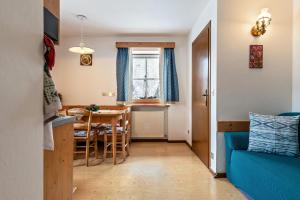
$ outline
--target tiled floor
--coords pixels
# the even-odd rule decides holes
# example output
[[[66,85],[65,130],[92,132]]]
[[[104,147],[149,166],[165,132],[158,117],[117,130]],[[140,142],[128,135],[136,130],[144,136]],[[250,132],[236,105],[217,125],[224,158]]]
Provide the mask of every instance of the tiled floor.
[[[246,198],[240,192],[225,179],[214,179],[208,170],[188,147],[184,144],[160,143],[132,143],[131,154],[128,158],[125,163],[113,166],[110,159],[98,165],[88,167],[82,166],[78,166],[74,168],[74,183],[78,188],[74,194],[74,200],[131,200],[208,200],[212,199],[219,200],[237,200]]]

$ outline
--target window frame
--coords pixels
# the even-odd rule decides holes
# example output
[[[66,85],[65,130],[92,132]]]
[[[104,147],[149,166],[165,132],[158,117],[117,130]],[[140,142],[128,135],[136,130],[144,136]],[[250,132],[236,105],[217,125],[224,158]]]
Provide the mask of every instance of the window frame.
[[[133,49],[130,49],[130,74],[129,78],[130,86],[130,91],[129,98],[130,96],[130,101],[134,103],[160,103],[163,98],[163,73],[163,69],[162,65],[163,61],[162,54],[163,49],[159,48],[160,49],[160,53],[158,54],[135,54],[133,53]],[[159,80],[159,97],[157,98],[149,99],[151,98],[137,99],[133,98],[133,84],[134,80],[141,80],[145,81],[145,84],[147,84],[147,81],[150,80]],[[146,58],[146,74],[145,78],[133,78],[133,59],[136,57]],[[158,57],[159,61],[159,78],[147,78],[147,58],[150,57],[151,59],[151,56],[156,57]],[[147,93],[147,91],[148,87],[146,85],[146,89],[145,93]]]

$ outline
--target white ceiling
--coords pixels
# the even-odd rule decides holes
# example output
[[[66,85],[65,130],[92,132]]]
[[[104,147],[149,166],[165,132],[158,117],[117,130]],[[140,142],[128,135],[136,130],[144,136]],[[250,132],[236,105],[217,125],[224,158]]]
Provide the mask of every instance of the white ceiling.
[[[95,36],[100,35],[170,35],[168,34],[176,35],[187,34],[209,0],[61,0],[61,31],[62,35],[72,36],[76,36],[80,34],[79,21],[75,16],[78,14],[84,14],[88,18],[84,25],[85,35]]]

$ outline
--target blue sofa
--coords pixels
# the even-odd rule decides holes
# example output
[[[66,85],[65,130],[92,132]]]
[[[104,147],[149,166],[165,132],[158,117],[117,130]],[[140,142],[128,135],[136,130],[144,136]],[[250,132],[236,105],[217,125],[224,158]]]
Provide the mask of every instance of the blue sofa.
[[[250,199],[259,200],[300,200],[300,158],[288,157],[263,153],[251,152],[247,151],[249,140],[249,132],[225,132],[226,158],[226,173],[229,181],[247,195]],[[300,115],[300,113],[285,113],[284,115]]]

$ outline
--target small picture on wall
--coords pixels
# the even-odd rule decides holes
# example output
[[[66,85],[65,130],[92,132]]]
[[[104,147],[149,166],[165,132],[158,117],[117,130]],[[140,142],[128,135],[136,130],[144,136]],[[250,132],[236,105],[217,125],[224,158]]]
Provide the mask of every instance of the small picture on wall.
[[[83,66],[92,66],[92,54],[81,54],[80,57],[80,65]]]
[[[250,53],[249,68],[263,68],[263,45],[250,45]]]

